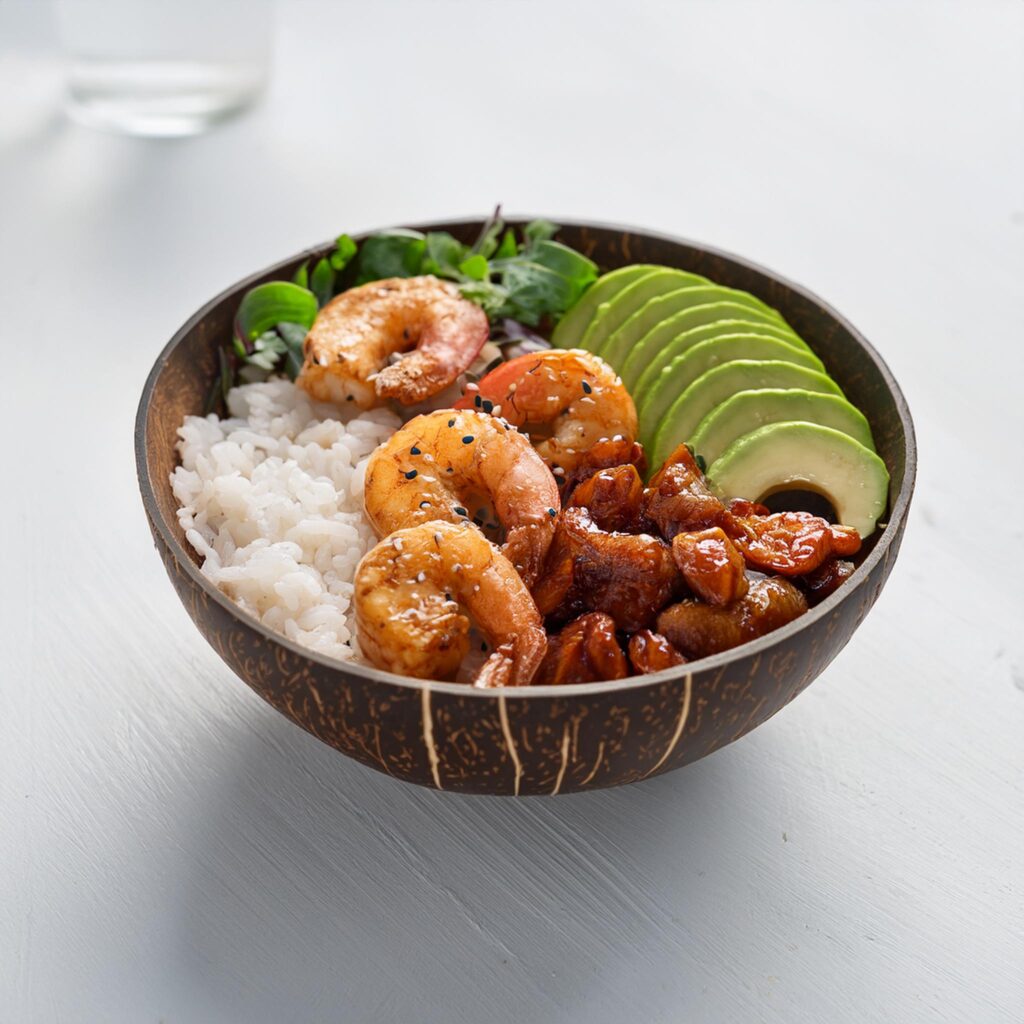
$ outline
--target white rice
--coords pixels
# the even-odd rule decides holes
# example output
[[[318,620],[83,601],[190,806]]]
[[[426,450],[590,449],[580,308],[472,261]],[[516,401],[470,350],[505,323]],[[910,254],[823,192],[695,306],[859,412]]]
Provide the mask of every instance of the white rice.
[[[202,558],[202,572],[240,607],[267,626],[297,642],[333,658],[350,659],[357,655],[352,599],[354,573],[360,558],[377,540],[363,509],[363,487],[367,456],[401,424],[389,410],[358,411],[348,420],[337,407],[315,402],[288,380],[274,380],[232,388],[226,401],[231,418],[188,416],[178,431],[180,462],[171,477],[180,523],[190,544]]]

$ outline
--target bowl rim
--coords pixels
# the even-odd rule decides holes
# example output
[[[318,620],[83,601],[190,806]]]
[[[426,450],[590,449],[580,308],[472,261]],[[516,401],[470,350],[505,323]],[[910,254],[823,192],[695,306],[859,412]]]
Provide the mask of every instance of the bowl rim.
[[[755,262],[716,247],[671,234],[601,221],[543,216],[561,227],[636,235],[698,250],[769,278],[821,309],[849,333],[879,372],[893,400],[904,431],[904,477],[881,535],[871,552],[845,584],[804,615],[764,636],[721,653],[656,672],[612,681],[483,689],[462,683],[411,678],[366,665],[334,659],[299,644],[269,628],[237,606],[202,574],[199,568],[161,514],[149,472],[147,453],[147,415],[157,381],[176,346],[216,307],[241,288],[247,288],[303,258],[329,249],[331,242],[307,248],[232,283],[202,305],[174,333],[161,350],[147,376],[136,412],[134,442],[138,482],[147,516],[178,563],[206,596],[267,640],[342,676],[351,674],[371,682],[489,701],[503,696],[527,699],[562,698],[608,694],[652,686],[725,667],[728,663],[764,654],[777,644],[823,618],[869,579],[872,570],[888,553],[908,513],[917,473],[917,446],[913,421],[906,399],[884,359],[854,325],[812,291]],[[400,226],[421,232],[446,227],[479,226],[483,217],[456,217]],[[542,215],[504,214],[507,224],[525,223]],[[352,236],[357,242],[382,231],[392,230],[396,225],[369,229]]]

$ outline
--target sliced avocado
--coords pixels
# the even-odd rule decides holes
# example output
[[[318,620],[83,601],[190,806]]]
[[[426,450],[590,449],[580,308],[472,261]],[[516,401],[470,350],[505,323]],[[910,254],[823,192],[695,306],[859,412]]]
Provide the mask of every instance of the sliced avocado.
[[[720,301],[730,301],[749,309],[757,310],[781,324],[781,316],[754,296],[749,293],[710,283],[696,286],[686,286],[653,298],[635,312],[614,331],[596,351],[598,355],[616,369],[621,370],[637,342],[654,328],[676,315],[694,307]]]
[[[690,439],[695,451],[710,465],[738,438],[771,423],[790,421],[810,422],[841,431],[874,452],[871,430],[864,416],[844,398],[835,395],[812,392],[800,389],[761,389],[740,392],[716,406],[703,418]]]
[[[645,393],[633,395],[637,405],[641,436],[650,436],[678,396],[694,381],[715,366],[738,360],[780,361],[793,363],[826,373],[823,363],[809,350],[798,348],[776,338],[754,334],[735,334],[701,342],[690,347],[660,371]]]
[[[695,274],[669,268],[662,268],[639,279],[620,291],[609,300],[599,305],[578,346],[598,355],[606,339],[635,312],[656,296],[685,287],[709,283],[707,279]]]
[[[789,326],[779,321],[777,317],[732,301],[723,301],[695,307],[677,314],[655,327],[636,343],[621,372],[624,380],[631,380],[634,393],[642,393],[659,370],[691,344],[689,332],[695,328],[721,320],[740,320],[765,326],[758,331],[791,340],[798,347],[808,347]]]
[[[664,268],[655,265],[633,264],[609,272],[599,277],[561,319],[552,333],[551,342],[554,347],[568,349],[578,346],[598,307],[614,298],[619,292],[646,276]]]
[[[771,323],[742,319],[724,319],[702,324],[691,328],[670,342],[677,350],[676,354],[680,354],[692,346],[713,338],[727,335],[751,333],[779,338],[795,348],[808,348],[793,333],[790,328]],[[621,369],[620,375],[628,390],[638,399],[642,400],[643,395],[638,383],[647,368],[647,363],[634,358],[636,347]]]
[[[650,467],[655,470],[661,466],[677,445],[689,441],[700,422],[715,406],[740,391],[768,388],[800,388],[816,392],[842,395],[840,388],[825,374],[791,362],[777,361],[736,360],[708,370],[679,394],[656,428],[652,443],[650,433],[641,435],[641,439],[649,453]]]
[[[878,455],[840,431],[817,424],[802,422],[779,422],[764,426],[737,439],[709,466],[707,475],[714,489],[725,499],[739,497],[757,501],[780,491],[798,488],[813,491],[826,497],[834,507],[839,522],[857,530],[862,538],[870,535],[886,508],[889,478],[885,465]]]

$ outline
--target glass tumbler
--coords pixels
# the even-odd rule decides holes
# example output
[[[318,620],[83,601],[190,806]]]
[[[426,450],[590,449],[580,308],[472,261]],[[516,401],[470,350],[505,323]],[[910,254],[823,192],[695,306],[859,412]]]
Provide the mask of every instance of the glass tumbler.
[[[245,108],[259,95],[268,80],[272,39],[274,0],[56,0],[57,21],[67,64],[67,99],[70,116],[90,126],[149,136],[180,136],[193,134]]]

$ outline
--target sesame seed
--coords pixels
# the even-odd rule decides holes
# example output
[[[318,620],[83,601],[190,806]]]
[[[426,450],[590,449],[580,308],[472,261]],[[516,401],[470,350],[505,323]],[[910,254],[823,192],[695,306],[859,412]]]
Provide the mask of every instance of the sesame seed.
[[[426,576],[425,572],[421,571],[416,575],[416,582],[423,584],[426,580]]]
[[[479,391],[479,385],[476,383],[468,383],[466,386],[466,391],[470,393]]]
[[[468,514],[466,509],[462,507],[455,507],[453,510],[457,515],[462,516],[467,516]]]
[[[518,385],[515,381],[514,383],[510,384],[508,390],[510,394],[514,393],[516,390]]]
[[[474,439],[474,435],[464,435],[461,442],[465,445],[472,443]]]
[[[486,652],[488,648],[488,644],[485,642],[481,642],[480,647],[481,652]]]
[[[421,450],[417,446],[413,446],[410,450],[410,455],[416,456],[421,454]]]
[[[435,543],[440,544],[443,540],[441,532],[435,532],[434,537]]]
[[[556,510],[553,508],[549,508],[548,511],[549,516],[554,517],[557,515]]]
[[[555,466],[552,471],[555,476],[564,476],[565,472],[564,468],[560,466]]]
[[[417,470],[413,469],[404,473],[406,479],[411,480],[415,478],[418,474]]]
[[[403,540],[400,538],[394,538],[393,543],[395,550],[401,552],[403,548]]]
[[[478,408],[481,406],[482,402],[481,398],[478,393],[474,398],[474,406]]]
[[[453,427],[455,424],[456,420],[453,418],[448,421],[448,427]]]
[[[591,386],[588,382],[584,380],[582,384],[583,391],[587,394],[591,394],[593,390]]]
[[[501,412],[501,408],[502,408],[500,404],[495,404],[492,411],[494,416],[498,416]]]
[[[430,502],[425,500],[420,502],[419,507],[422,509],[431,507],[430,506]]]
[[[449,602],[453,600],[452,596],[449,592],[445,592],[445,599]]]
[[[491,413],[494,408],[494,403],[489,400],[483,400],[481,403],[482,408],[485,413]]]

